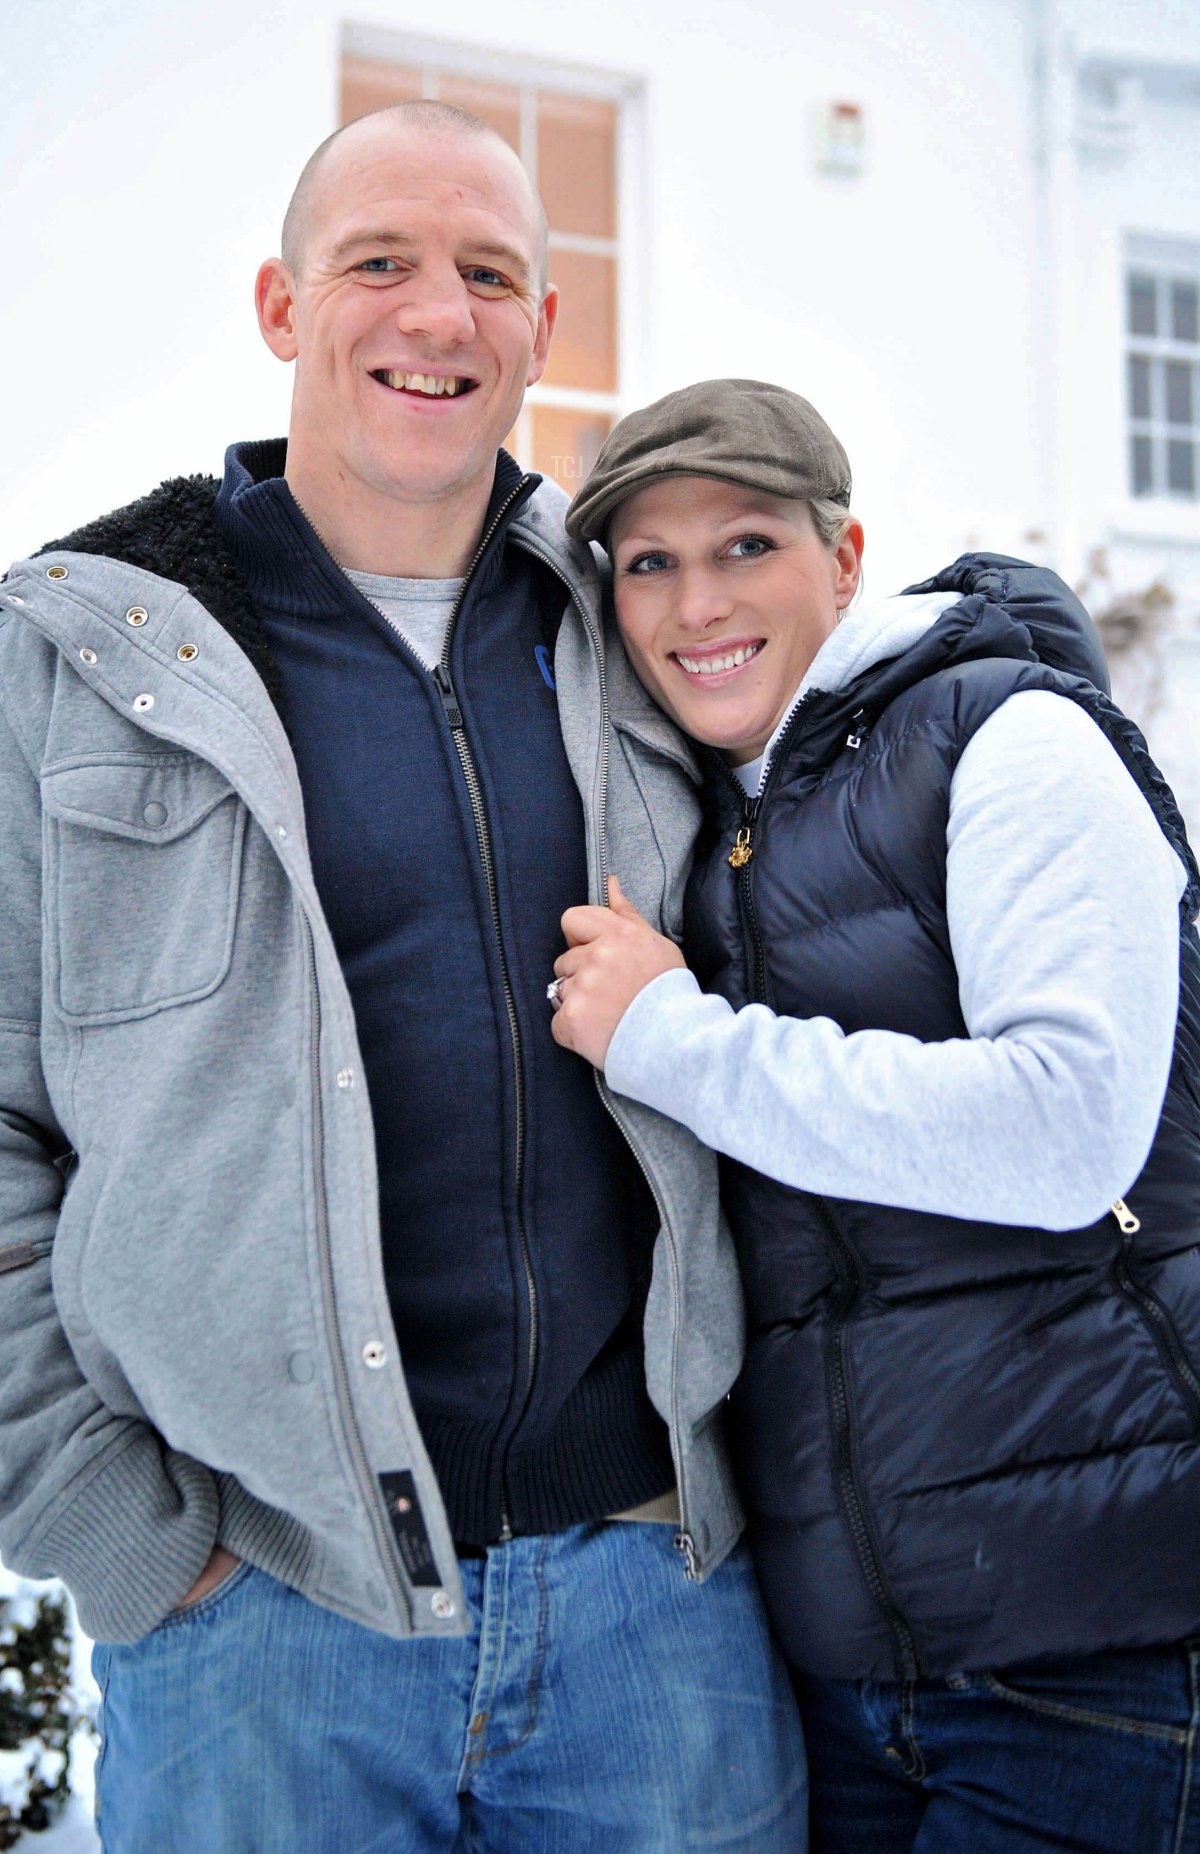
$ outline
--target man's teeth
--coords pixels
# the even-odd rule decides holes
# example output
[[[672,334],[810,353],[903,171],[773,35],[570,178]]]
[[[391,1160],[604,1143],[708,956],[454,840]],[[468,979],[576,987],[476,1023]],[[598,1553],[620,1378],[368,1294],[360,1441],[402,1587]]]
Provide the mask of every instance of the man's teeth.
[[[452,376],[448,377],[384,370],[380,370],[376,377],[393,389],[420,393],[436,396],[454,396],[469,385],[466,379]]]
[[[761,647],[759,643],[744,647],[740,647],[729,654],[693,659],[676,652],[677,660],[687,673],[694,675],[710,675],[739,666],[757,654]]]

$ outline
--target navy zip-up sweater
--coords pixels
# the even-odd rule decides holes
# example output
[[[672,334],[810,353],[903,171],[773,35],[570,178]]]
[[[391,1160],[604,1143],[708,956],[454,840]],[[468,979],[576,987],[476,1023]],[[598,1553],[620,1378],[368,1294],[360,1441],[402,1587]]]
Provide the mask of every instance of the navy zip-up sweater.
[[[452,700],[328,554],[281,479],[286,449],[276,442],[231,447],[215,511],[219,531],[244,577],[272,645],[301,781],[314,877],[352,997],[376,1132],[384,1270],[410,1392],[459,1543],[480,1546],[503,1533],[545,1531],[627,1508],[664,1491],[673,1479],[666,1431],[645,1390],[640,1331],[656,1218],[649,1192],[587,1069],[551,1039],[545,989],[562,942],[560,915],[587,890],[581,803],[563,750],[548,666],[566,593],[553,572],[506,537],[507,524],[536,484],[502,452],[485,530],[498,524],[466,584],[448,653]],[[475,807],[448,712],[456,707],[478,786]]]

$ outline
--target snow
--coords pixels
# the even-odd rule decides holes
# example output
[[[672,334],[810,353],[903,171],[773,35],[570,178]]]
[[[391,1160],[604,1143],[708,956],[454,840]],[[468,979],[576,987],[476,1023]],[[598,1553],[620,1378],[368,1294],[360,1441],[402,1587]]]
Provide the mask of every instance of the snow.
[[[89,1807],[77,1796],[72,1798],[64,1814],[52,1828],[42,1833],[24,1835],[15,1846],[14,1854],[100,1854],[100,1842],[92,1822]]]

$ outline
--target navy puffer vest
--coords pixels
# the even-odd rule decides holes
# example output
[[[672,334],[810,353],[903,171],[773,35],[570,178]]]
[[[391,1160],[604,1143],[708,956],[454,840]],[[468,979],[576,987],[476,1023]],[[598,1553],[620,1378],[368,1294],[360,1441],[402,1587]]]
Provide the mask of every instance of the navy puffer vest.
[[[1193,926],[1200,886],[1175,805],[1135,729],[1094,685],[1104,678],[1088,619],[1055,576],[992,556],[970,556],[921,589],[965,592],[915,647],[839,692],[808,697],[779,745],[762,799],[747,803],[724,768],[711,766],[706,825],[688,895],[684,948],[702,986],[739,1006],[756,999],[789,1016],[829,1015],[848,1033],[876,1026],[931,1041],[966,1036],[945,912],[945,845],[951,779],[966,742],[1012,693],[1052,689],[1082,704],[1115,745],[1191,872],[1181,908],[1181,1000],[1174,1061],[1155,1144],[1122,1209],[1071,1233],[993,1225],[798,1192],[732,1163],[723,1178],[741,1257],[750,1315],[749,1355],[733,1401],[736,1442],[756,1559],[774,1623],[792,1663],[815,1675],[896,1679],[1013,1664],[1034,1657],[1176,1641],[1200,1627],[1200,954]],[[754,853],[739,871],[727,861],[738,832],[749,823]]]

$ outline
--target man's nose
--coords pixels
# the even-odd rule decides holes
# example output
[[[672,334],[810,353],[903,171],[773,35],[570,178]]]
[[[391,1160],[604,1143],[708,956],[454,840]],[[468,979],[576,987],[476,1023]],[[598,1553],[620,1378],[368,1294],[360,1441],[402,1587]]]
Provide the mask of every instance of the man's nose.
[[[423,334],[441,342],[464,343],[472,339],[475,332],[471,296],[457,269],[422,267],[409,281],[401,296],[396,312],[397,327],[405,334]]]
[[[682,625],[698,632],[731,615],[734,608],[734,599],[729,585],[713,567],[706,564],[682,568],[678,582],[677,618]]]

